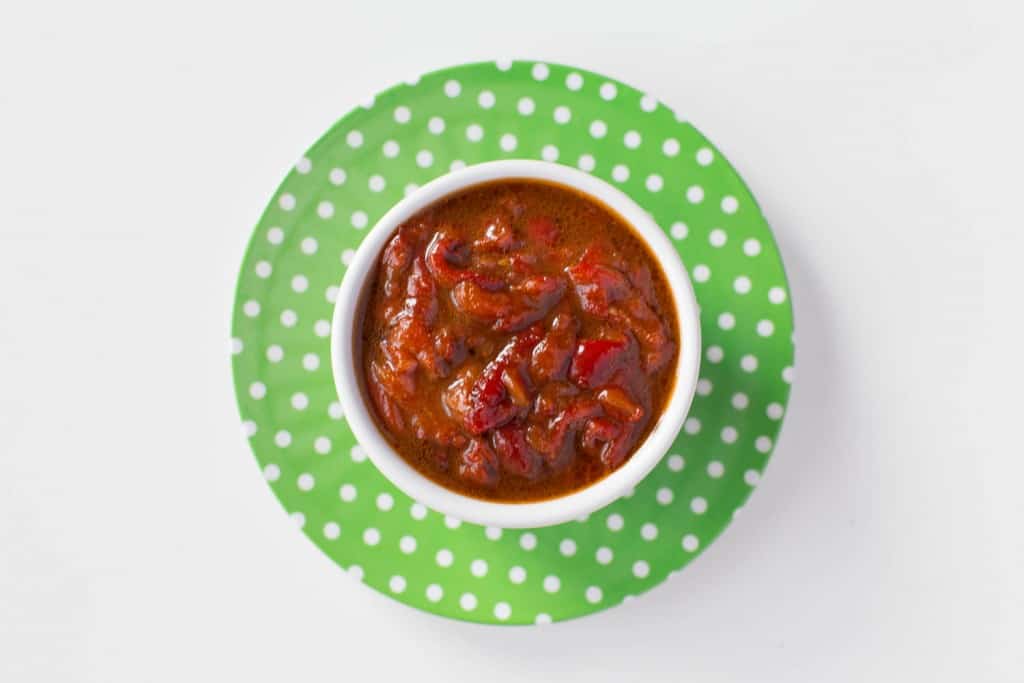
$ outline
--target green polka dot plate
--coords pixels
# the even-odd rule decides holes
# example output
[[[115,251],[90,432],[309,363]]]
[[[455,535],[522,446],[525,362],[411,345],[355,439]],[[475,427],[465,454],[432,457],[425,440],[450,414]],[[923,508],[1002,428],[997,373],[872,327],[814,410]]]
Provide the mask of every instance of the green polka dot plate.
[[[565,620],[603,610],[655,586],[691,561],[721,533],[755,487],[773,449],[785,410],[793,371],[792,314],[781,257],[757,204],[734,169],[693,126],[649,95],[595,73],[564,66],[518,61],[470,64],[434,72],[386,90],[339,120],[298,162],[281,185],[255,228],[239,274],[232,328],[234,382],[245,433],[268,484],[303,532],[350,576],[406,604],[447,617],[492,624],[529,624]],[[346,424],[330,372],[330,321],[345,267],[366,232],[402,196],[446,172],[470,164],[509,158],[541,159],[573,166],[614,184],[647,210],[672,239],[689,271],[701,309],[703,361],[697,392],[684,427],[667,455],[633,492],[584,519],[534,531],[484,528],[438,514],[401,493],[373,467]]]

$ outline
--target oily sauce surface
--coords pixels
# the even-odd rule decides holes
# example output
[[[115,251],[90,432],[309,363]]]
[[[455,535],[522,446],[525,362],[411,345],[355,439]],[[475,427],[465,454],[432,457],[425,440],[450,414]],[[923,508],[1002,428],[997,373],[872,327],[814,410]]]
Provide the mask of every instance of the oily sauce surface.
[[[370,403],[385,436],[412,466],[442,486],[479,498],[501,501],[532,501],[562,496],[594,483],[624,463],[652,429],[669,398],[678,357],[679,331],[667,282],[656,261],[630,227],[602,205],[561,185],[526,180],[484,183],[438,201],[400,226],[384,248],[366,303],[359,347]]]

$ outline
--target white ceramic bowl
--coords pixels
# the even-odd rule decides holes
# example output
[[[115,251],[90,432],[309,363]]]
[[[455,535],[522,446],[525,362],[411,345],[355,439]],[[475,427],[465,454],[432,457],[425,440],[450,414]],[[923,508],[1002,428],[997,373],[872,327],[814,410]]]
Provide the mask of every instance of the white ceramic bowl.
[[[331,345],[333,376],[348,424],[374,465],[402,491],[431,508],[461,520],[504,528],[523,528],[549,526],[582,517],[618,499],[639,483],[665,455],[684,423],[698,380],[701,344],[699,311],[687,272],[673,245],[647,212],[621,191],[593,176],[569,167],[533,160],[501,160],[467,167],[435,179],[404,198],[380,219],[363,240],[345,274],[334,310]],[[681,342],[673,393],[662,415],[643,443],[621,467],[591,486],[561,497],[536,502],[514,503],[490,502],[466,496],[438,485],[407,464],[382,435],[370,411],[355,346],[361,319],[364,287],[374,277],[379,255],[396,228],[410,217],[437,200],[476,184],[503,179],[537,179],[565,185],[597,200],[626,220],[649,246],[661,266],[671,288],[680,328]]]

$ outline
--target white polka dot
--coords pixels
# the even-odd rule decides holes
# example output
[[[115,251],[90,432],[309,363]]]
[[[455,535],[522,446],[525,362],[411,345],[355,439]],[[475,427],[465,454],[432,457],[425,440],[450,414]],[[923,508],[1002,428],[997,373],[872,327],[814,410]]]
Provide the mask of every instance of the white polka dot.
[[[746,276],[739,276],[734,281],[733,286],[735,291],[741,295],[749,293],[752,287],[750,278]]]
[[[453,160],[449,166],[449,170],[453,172],[463,169],[467,166],[464,161],[456,159],[457,160]]]
[[[640,103],[641,109],[646,112],[651,112],[655,110],[657,106],[657,100],[651,95],[646,94],[641,97]]]
[[[769,301],[774,304],[782,304],[786,299],[786,292],[780,287],[773,287],[769,290],[768,295]]]
[[[562,540],[559,545],[559,550],[562,555],[566,557],[572,557],[577,551],[577,546],[574,540],[566,538]]]
[[[335,522],[327,522],[323,528],[323,534],[328,539],[333,540],[338,538],[341,530],[339,525]]]
[[[314,353],[308,353],[303,356],[302,365],[308,371],[313,371],[319,368],[320,362],[319,356]]]
[[[409,122],[411,115],[409,108],[403,105],[396,108],[393,114],[394,119],[397,123],[404,124]]]
[[[741,362],[740,364],[742,369],[747,372],[754,372],[758,366],[758,359],[753,354],[746,354],[741,358]]]
[[[249,389],[249,393],[251,397],[258,400],[263,398],[266,395],[267,391],[265,384],[257,381],[250,384]]]
[[[594,170],[596,162],[593,156],[589,154],[584,154],[579,157],[577,164],[580,169],[587,172],[590,172]]]
[[[663,186],[663,180],[661,176],[656,174],[652,174],[647,177],[645,184],[647,189],[652,192],[657,192],[661,190]]]
[[[359,444],[355,444],[350,450],[350,457],[353,462],[360,463],[365,461],[367,457],[364,448]]]
[[[266,261],[259,261],[256,265],[254,269],[257,276],[264,279],[270,276],[272,272],[272,267],[270,263]]]
[[[673,238],[678,240],[685,239],[688,234],[688,226],[684,223],[680,221],[676,221],[670,227],[670,234]]]
[[[758,322],[756,328],[758,335],[764,337],[770,337],[774,332],[774,323],[769,320],[765,319]]]
[[[761,244],[757,239],[751,238],[744,241],[742,249],[746,255],[751,257],[756,256],[761,252]]]
[[[650,572],[650,566],[646,561],[640,560],[633,563],[632,570],[634,576],[639,579],[646,578]]]
[[[445,515],[444,519],[444,523],[447,528],[452,529],[456,529],[460,527],[463,521],[449,515]]]
[[[666,487],[662,487],[657,490],[655,498],[660,505],[667,505],[671,504],[674,498],[674,494],[672,490]]]
[[[292,309],[286,309],[281,314],[280,321],[283,326],[291,328],[296,325],[298,318],[297,314]]]
[[[488,565],[486,561],[482,559],[474,559],[470,565],[470,571],[473,576],[479,578],[484,577],[488,571]]]
[[[324,338],[330,335],[330,324],[326,319],[322,319],[317,321],[314,325],[314,333],[319,337]]]
[[[520,566],[513,566],[509,571],[509,580],[514,584],[522,584],[526,578],[526,570]]]
[[[285,448],[289,446],[292,442],[292,436],[288,430],[279,430],[275,435],[274,439],[275,443],[278,447]]]
[[[710,148],[702,147],[696,152],[696,160],[699,165],[706,166],[712,163],[714,156],[713,152]]]
[[[492,526],[487,526],[484,531],[487,539],[494,541],[500,539],[502,535],[502,531],[500,528]]]
[[[699,542],[696,536],[692,534],[686,534],[682,539],[682,546],[685,551],[691,552],[695,551],[699,547]]]
[[[736,410],[745,410],[749,404],[749,398],[744,392],[736,392],[731,399],[731,403]]]
[[[451,98],[457,97],[461,92],[461,85],[458,81],[454,80],[450,80],[445,83],[444,87],[444,91],[447,96]]]
[[[677,156],[680,150],[680,145],[678,140],[674,138],[667,138],[662,145],[662,153],[669,157],[673,157]]]
[[[283,230],[279,227],[271,227],[267,233],[267,238],[268,242],[275,245],[279,245],[283,240],[284,234]]]
[[[734,214],[738,209],[738,201],[735,197],[730,195],[731,196],[725,196],[721,201],[721,208],[724,213],[729,214]]]
[[[281,473],[278,465],[272,463],[265,466],[263,470],[263,475],[266,481],[271,482],[277,481],[279,478]]]
[[[308,279],[302,273],[292,277],[291,286],[294,291],[298,293],[304,293],[308,288]]]
[[[735,427],[729,426],[725,426],[721,431],[720,437],[723,442],[727,444],[731,444],[735,443],[738,437],[738,433]]]
[[[351,502],[355,500],[357,496],[357,490],[355,486],[351,484],[343,484],[340,489],[340,498],[345,502]]]
[[[667,466],[670,471],[674,472],[678,472],[683,470],[685,466],[685,460],[682,455],[676,454],[672,454],[667,459]]]
[[[533,550],[537,544],[537,539],[534,533],[527,532],[521,535],[519,541],[521,548],[528,551]]]
[[[716,479],[723,476],[725,468],[722,462],[714,460],[707,465],[707,471],[709,476]]]
[[[781,419],[784,413],[784,409],[782,405],[778,403],[770,403],[766,409],[766,414],[769,418],[773,420],[777,420]]]
[[[484,109],[490,109],[495,106],[496,98],[493,92],[488,90],[485,90],[480,92],[477,99],[479,106]]]
[[[559,577],[552,575],[548,575],[543,580],[542,584],[545,591],[549,593],[554,593],[560,591],[561,583]]]
[[[698,381],[696,389],[696,393],[701,396],[705,396],[710,395],[713,389],[713,386],[710,380],[706,378],[702,378]]]
[[[443,598],[444,592],[441,586],[437,584],[431,584],[427,586],[425,594],[428,600],[434,603],[438,602]]]
[[[751,469],[744,472],[744,481],[750,486],[755,486],[759,483],[760,477],[760,473],[755,470]]]
[[[642,538],[647,541],[652,541],[656,539],[658,535],[658,527],[654,524],[649,522],[642,525],[640,533]]]
[[[400,151],[400,147],[397,141],[393,140],[387,140],[382,147],[382,152],[385,157],[389,158],[393,158],[397,157]]]
[[[280,208],[286,211],[290,211],[294,209],[296,205],[296,197],[290,193],[285,193],[280,196],[278,201]]]
[[[707,511],[708,504],[706,499],[699,496],[697,496],[690,500],[690,509],[696,514],[703,514]]]
[[[617,93],[617,88],[613,83],[607,82],[602,84],[599,90],[600,96],[605,100],[611,100],[615,98]]]
[[[691,416],[687,418],[684,424],[684,430],[687,434],[694,435],[700,432],[701,428],[701,423],[699,419]]]
[[[784,382],[791,384],[794,378],[794,369],[792,366],[788,366],[783,369],[781,376]]]
[[[535,103],[533,99],[529,97],[521,97],[517,103],[517,110],[521,115],[528,116],[532,114],[535,110]]]
[[[414,192],[419,189],[419,186],[414,183],[408,183],[403,189],[403,193],[406,197],[410,195]]]
[[[630,172],[627,166],[621,164],[615,165],[612,170],[612,177],[617,182],[624,182],[629,179]]]
[[[627,499],[632,498],[635,494],[635,488],[630,488],[621,496],[623,499]]]
[[[353,148],[359,148],[363,143],[363,136],[361,132],[357,130],[353,130],[348,133],[346,137],[346,141],[349,146]]]
[[[552,620],[551,616],[545,613],[538,613],[535,618],[535,625],[544,625],[551,624]]]
[[[566,86],[569,90],[576,91],[581,90],[583,83],[583,79],[582,75],[576,72],[571,72],[566,79]]]
[[[624,520],[621,514],[613,513],[607,517],[606,524],[608,529],[615,532],[620,531],[624,525]]]
[[[549,74],[549,69],[546,64],[540,63],[536,63],[532,68],[531,72],[534,79],[540,81],[546,80]]]
[[[268,347],[266,351],[266,356],[269,362],[274,363],[278,363],[283,359],[284,353],[283,348],[280,346],[275,344]]]
[[[389,583],[389,587],[392,592],[398,594],[403,593],[406,587],[406,582],[405,578],[399,575],[391,576]]]
[[[427,513],[427,509],[423,504],[416,502],[410,508],[410,515],[413,519],[418,520],[422,520],[426,517]]]
[[[380,493],[376,499],[376,507],[382,511],[390,511],[394,505],[394,497],[387,493]]]
[[[433,117],[428,120],[428,128],[429,132],[435,135],[441,134],[445,129],[445,122],[443,118],[436,116]]]
[[[447,549],[441,549],[436,553],[435,558],[436,563],[441,567],[445,568],[449,567],[453,564],[454,558],[453,553]]]
[[[595,120],[590,124],[589,131],[593,137],[599,139],[604,137],[607,132],[607,126],[603,120]]]
[[[691,185],[686,192],[686,196],[688,201],[695,204],[701,202],[704,197],[704,191],[702,187],[698,185]]]
[[[315,254],[318,248],[318,243],[316,239],[312,237],[307,237],[302,240],[300,247],[302,252],[307,255]]]
[[[544,146],[541,151],[541,155],[544,160],[549,162],[553,162],[557,160],[559,155],[559,151],[557,147],[549,144]]]
[[[369,110],[374,106],[376,99],[374,95],[368,95],[361,103],[361,105],[364,109]]]
[[[336,302],[339,289],[336,285],[332,285],[327,287],[325,291],[325,297],[328,302],[332,304]],[[342,259],[344,262],[344,251],[342,255]]]
[[[381,535],[378,529],[371,527],[365,530],[362,537],[365,544],[371,546],[375,546],[379,544],[381,539]]]
[[[339,401],[334,401],[329,404],[328,409],[328,413],[329,417],[335,420],[340,420],[344,415],[343,408]]]
[[[364,577],[364,572],[362,568],[358,565],[351,565],[348,569],[346,573],[353,578],[358,581],[362,581]]]
[[[509,604],[505,602],[497,602],[494,608],[494,616],[500,621],[505,621],[511,616],[511,608]]]
[[[503,134],[501,137],[499,142],[501,149],[507,152],[511,152],[515,150],[517,146],[517,139],[515,135],[511,134]]]
[[[255,422],[251,420],[244,420],[242,423],[242,431],[245,438],[251,438],[259,430]]]
[[[308,174],[312,167],[312,163],[310,159],[306,157],[302,157],[295,165],[295,170],[300,174]]]
[[[300,490],[305,491],[309,491],[313,489],[315,484],[315,480],[312,474],[308,473],[301,473],[297,480],[297,485]]]
[[[599,587],[595,586],[589,586],[585,592],[585,597],[588,602],[592,604],[597,604],[603,599],[603,593]]]
[[[346,249],[341,252],[341,262],[347,266],[351,264],[354,258],[355,254],[354,250],[350,249]],[[335,295],[334,300],[336,300],[337,291],[335,291]]]
[[[304,527],[305,523],[305,517],[303,513],[298,511],[291,513],[290,517],[292,522],[296,527],[300,529]]]
[[[724,357],[724,352],[722,348],[716,345],[708,347],[706,354],[706,358],[711,363],[716,364],[722,361]]]
[[[612,562],[614,554],[612,550],[606,546],[602,546],[597,549],[595,556],[596,561],[600,564],[606,565]]]
[[[483,136],[483,128],[478,124],[475,123],[468,126],[466,130],[466,138],[472,142],[479,142]]]
[[[623,140],[623,144],[630,149],[636,149],[641,143],[642,139],[640,133],[634,130],[630,130],[625,133]]]
[[[512,64],[512,59],[503,58],[501,59],[495,60],[495,65],[498,70],[503,71],[507,71],[511,68]]]
[[[368,181],[368,187],[373,192],[381,192],[386,186],[386,181],[382,176],[375,174],[370,177]]]
[[[294,409],[299,410],[304,410],[308,407],[309,401],[307,395],[301,392],[297,392],[291,396],[291,403]]]
[[[362,211],[356,211],[351,214],[350,221],[352,226],[358,229],[364,228],[368,222],[368,218],[366,213]]]
[[[706,282],[710,277],[710,268],[704,264],[699,264],[693,268],[693,276],[694,280],[700,283]]]
[[[473,611],[477,606],[477,599],[475,595],[471,593],[464,593],[460,598],[459,603],[461,608],[465,611]]]
[[[755,441],[755,447],[759,452],[763,453],[767,453],[771,450],[772,446],[772,441],[770,437],[766,436],[759,436]]]
[[[324,436],[318,436],[314,442],[314,450],[319,454],[323,455],[329,453],[331,449],[331,442],[329,438]]]
[[[346,172],[340,168],[332,168],[328,176],[329,180],[333,185],[338,186],[342,185],[346,182],[347,176]]]
[[[718,324],[721,329],[726,330],[732,330],[735,326],[735,318],[733,314],[728,312],[724,312],[718,316]]]
[[[556,107],[553,114],[555,122],[559,124],[567,124],[571,119],[571,111],[567,106],[561,105]]]
[[[400,537],[399,544],[400,551],[405,554],[411,554],[417,549],[417,542],[415,538],[408,535]]]
[[[725,231],[720,228],[714,228],[709,234],[709,243],[714,247],[718,248],[724,246],[727,241],[727,235]]]

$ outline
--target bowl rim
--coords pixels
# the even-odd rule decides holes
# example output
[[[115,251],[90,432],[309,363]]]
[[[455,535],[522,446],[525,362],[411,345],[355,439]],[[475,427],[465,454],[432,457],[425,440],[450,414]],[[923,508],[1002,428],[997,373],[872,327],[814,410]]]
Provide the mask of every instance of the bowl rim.
[[[333,379],[349,427],[371,461],[388,480],[407,495],[430,508],[463,521],[503,528],[540,528],[582,518],[627,494],[657,465],[672,446],[688,414],[699,377],[701,353],[700,312],[686,267],[671,241],[650,214],[625,193],[601,179],[568,166],[538,160],[510,159],[480,163],[446,173],[405,196],[381,217],[369,231],[357,249],[343,276],[332,318],[330,347]],[[385,439],[372,415],[360,382],[353,340],[363,290],[376,267],[379,254],[399,224],[434,202],[469,187],[498,180],[540,180],[566,186],[605,205],[632,227],[653,253],[668,280],[679,324],[681,341],[673,394],[653,429],[625,463],[610,474],[587,487],[556,498],[526,502],[493,502],[468,496],[437,484],[408,464]]]

